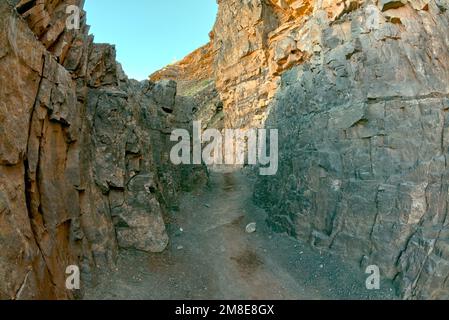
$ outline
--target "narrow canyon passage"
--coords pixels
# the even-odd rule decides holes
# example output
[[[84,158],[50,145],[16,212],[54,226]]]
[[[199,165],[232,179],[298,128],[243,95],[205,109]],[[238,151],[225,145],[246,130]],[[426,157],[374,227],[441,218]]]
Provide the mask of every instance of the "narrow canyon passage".
[[[265,222],[265,212],[252,203],[252,182],[250,177],[242,171],[217,170],[212,172],[209,185],[199,190],[181,195],[180,211],[173,212],[167,222],[172,241],[166,251],[160,254],[149,254],[132,250],[122,251],[115,272],[101,276],[98,285],[87,290],[85,299],[321,299],[325,298],[332,299],[350,298],[355,299],[390,299],[395,297],[388,282],[383,283],[380,291],[367,291],[365,285],[366,275],[359,269],[349,269],[344,262],[333,256],[313,250],[308,246],[281,234],[275,234],[270,231]],[[257,232],[250,234],[246,232],[245,227],[252,222],[257,222]]]
[[[374,299],[449,299],[449,32],[449,0],[303,0],[203,0],[215,4],[216,14],[194,9],[186,0],[180,4],[209,17],[201,46],[186,56],[148,75],[153,53],[165,59],[173,55],[167,46],[155,42],[158,36],[178,49],[184,41],[192,45],[193,33],[174,14],[197,21],[180,6],[169,10],[151,6],[162,2],[146,2],[145,8],[131,3],[113,6],[121,18],[115,20],[105,12],[113,7],[96,0],[0,0],[0,259],[0,300],[134,299]],[[211,168],[209,180],[207,152],[214,145],[226,144],[222,156],[239,141],[248,143],[248,151],[259,149],[247,162],[265,167],[264,154],[270,152],[273,174],[252,176],[251,171]],[[106,28],[107,40],[87,24],[90,8],[85,2],[96,3],[99,15],[92,15],[93,26],[106,21],[118,29]],[[381,273],[381,291],[366,290],[367,266]],[[125,54],[143,74],[135,75],[121,58],[126,49],[144,54],[140,62]],[[143,27],[140,22],[152,22],[150,11],[169,26]],[[249,234],[246,228],[256,222],[257,230]],[[223,159],[226,164],[243,163],[237,159]],[[170,40],[167,28],[175,33],[175,40]],[[175,27],[188,31],[184,37]]]

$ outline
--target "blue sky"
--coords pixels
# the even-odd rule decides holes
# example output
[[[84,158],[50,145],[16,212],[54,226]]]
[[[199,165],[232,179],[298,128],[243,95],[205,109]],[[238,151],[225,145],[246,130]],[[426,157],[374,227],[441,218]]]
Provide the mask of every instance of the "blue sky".
[[[181,59],[186,55],[209,41],[209,34],[215,21],[217,9],[216,0],[130,0],[124,1],[112,0],[86,0],[84,8],[87,12],[88,23],[91,27],[90,32],[95,35],[95,42],[116,44],[117,59],[122,65],[129,77],[139,80],[144,80],[152,73],[173,62]]]

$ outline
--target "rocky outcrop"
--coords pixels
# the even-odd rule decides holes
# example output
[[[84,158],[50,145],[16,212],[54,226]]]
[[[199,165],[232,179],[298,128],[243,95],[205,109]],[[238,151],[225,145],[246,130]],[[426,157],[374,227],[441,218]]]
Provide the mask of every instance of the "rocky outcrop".
[[[449,39],[446,31],[449,25],[449,16],[442,1],[393,1],[344,1],[345,5],[329,11],[325,1],[316,1],[306,23],[298,23],[298,32],[303,34],[301,46],[311,48],[304,53],[309,57],[304,63],[282,74],[282,82],[268,114],[266,126],[279,129],[280,157],[280,168],[277,176],[260,178],[255,197],[269,212],[269,222],[275,229],[310,242],[313,246],[335,252],[362,266],[379,265],[384,277],[395,280],[400,295],[406,298],[449,298],[449,240],[447,161],[449,147],[447,138],[449,91]]]
[[[177,209],[177,193],[207,179],[203,167],[174,166],[169,162],[170,135],[172,128],[191,128],[192,119],[203,120],[203,127],[267,127],[279,130],[279,170],[277,175],[258,178],[255,200],[267,209],[269,224],[276,230],[309,242],[312,246],[344,256],[346,262],[362,266],[379,265],[384,278],[393,280],[403,298],[449,298],[448,154],[449,66],[449,5],[444,0],[219,0],[219,12],[209,43],[184,59],[151,76],[150,81],[140,82],[128,79],[117,63],[113,46],[93,43],[82,11],[80,30],[67,30],[67,5],[82,7],[82,0],[9,0],[0,2],[0,243],[0,298],[19,299],[44,298],[72,298],[81,293],[65,290],[65,270],[68,265],[80,265],[84,281],[94,281],[96,270],[112,266],[119,247],[158,252],[166,248],[168,240],[164,220],[167,210]]]
[[[0,297],[13,299],[69,297],[70,293],[63,290],[65,267],[76,262],[82,250],[83,243],[71,237],[76,233],[76,223],[70,223],[72,217],[80,216],[79,207],[76,203],[79,196],[75,186],[80,184],[79,174],[73,168],[77,163],[77,153],[80,123],[76,114],[79,107],[76,96],[76,88],[68,71],[63,68],[47,50],[28,26],[8,2],[2,1],[0,5],[1,27],[0,45],[2,49],[0,64],[1,83],[0,88],[1,103],[0,184],[1,213],[0,218],[0,239],[2,250],[0,258]]]
[[[0,1],[0,94],[2,98],[0,112],[0,243],[2,250],[0,257],[0,299],[32,299],[71,298],[82,293],[67,290],[65,286],[67,266],[74,265],[81,267],[84,282],[93,281],[97,268],[108,268],[113,265],[118,248],[128,248],[156,252],[164,250],[168,242],[164,221],[165,212],[176,207],[178,191],[206,178],[202,167],[175,168],[169,161],[170,133],[173,128],[190,128],[194,106],[190,100],[177,96],[177,87],[175,82],[138,82],[127,78],[116,61],[114,46],[93,43],[82,11],[79,30],[69,30],[66,26],[68,4],[82,7],[82,0],[62,1]]]
[[[449,16],[447,1],[435,0],[344,0],[297,0],[222,0],[207,52],[214,55],[213,71],[216,88],[223,103],[225,127],[231,128],[263,126],[279,130],[280,164],[278,175],[259,178],[254,199],[269,212],[269,224],[275,229],[306,241],[321,250],[325,249],[343,255],[348,262],[358,264],[364,269],[369,265],[378,265],[384,277],[395,281],[400,295],[406,298],[449,298],[449,233],[447,185],[447,114],[449,99],[449,40],[447,34]],[[195,70],[196,64],[188,57],[189,66],[183,66],[183,70]]]
[[[214,71],[213,66],[215,55],[214,49],[211,42],[193,52],[180,61],[167,66],[164,68],[150,75],[150,80],[154,82],[166,79],[176,80],[177,82],[190,81],[196,81],[207,80],[213,78]],[[211,32],[210,36],[213,36]]]
[[[220,129],[224,128],[224,106],[216,87],[214,63],[216,56],[216,52],[212,41],[206,45],[196,50],[177,63],[172,64],[150,75],[150,81],[167,81],[171,80],[177,82],[178,94],[188,100],[190,100],[190,104],[194,105],[194,120],[202,121],[202,125],[204,129],[208,127]],[[213,31],[209,35],[213,39]]]
[[[215,68],[216,85],[224,104],[224,109],[226,113],[226,126],[235,128],[255,126],[260,128],[265,121],[268,107],[277,91],[282,72],[307,59],[314,43],[304,43],[305,31],[300,27],[308,17],[311,7],[311,1],[265,1],[257,0],[245,1],[233,0],[231,1],[219,1],[219,11],[216,23],[213,30],[213,44],[216,51]],[[310,35],[315,36],[314,31]]]

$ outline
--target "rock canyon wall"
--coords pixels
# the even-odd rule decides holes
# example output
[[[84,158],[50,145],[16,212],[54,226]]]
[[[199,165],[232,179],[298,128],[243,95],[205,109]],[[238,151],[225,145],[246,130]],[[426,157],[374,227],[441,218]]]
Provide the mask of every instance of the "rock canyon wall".
[[[17,299],[46,298],[74,298],[65,288],[65,270],[68,265],[80,265],[85,281],[95,281],[96,270],[113,266],[118,247],[157,252],[164,250],[168,242],[164,219],[167,210],[176,209],[178,192],[208,179],[204,167],[174,166],[169,161],[170,135],[172,128],[191,128],[192,119],[202,120],[204,127],[230,128],[265,127],[279,130],[279,170],[276,176],[260,177],[255,187],[254,199],[267,210],[270,227],[308,242],[317,249],[333,252],[364,269],[368,265],[378,265],[384,278],[394,280],[399,295],[405,298],[449,298],[449,218],[448,214],[449,86],[449,2],[444,0],[218,0],[219,10],[210,43],[180,61],[150,76],[150,81],[140,82],[128,79],[115,59],[115,48],[110,45],[93,43],[83,12],[80,30],[66,30],[66,6],[72,4],[82,7],[82,0],[9,0],[0,2],[0,244],[0,298]]]
[[[344,257],[350,263],[360,265],[363,269],[372,264],[379,266],[384,277],[395,281],[399,296],[406,298],[449,298],[448,150],[449,66],[449,3],[445,0],[218,0],[219,11],[206,56],[214,55],[213,70],[216,87],[224,106],[224,121],[227,128],[254,127],[263,126],[279,130],[280,169],[276,176],[259,178],[255,193],[255,200],[269,212],[268,222],[277,231],[286,232],[322,250],[328,250]]]
[[[269,211],[269,222],[276,229],[310,242],[315,247],[335,252],[364,268],[370,265],[378,265],[384,277],[394,280],[399,294],[404,298],[449,299],[449,259],[448,172],[449,42],[449,17],[447,1],[343,1],[339,4],[316,1],[306,21],[294,32],[301,35],[296,44],[308,59],[282,74],[281,84],[267,116],[266,126],[279,129],[280,170],[276,176],[260,179],[255,198]]]
[[[191,128],[193,103],[177,94],[176,83],[172,81],[150,82],[138,82],[127,78],[116,61],[114,46],[94,43],[89,35],[83,11],[79,30],[67,30],[66,25],[68,5],[84,6],[81,0],[17,0],[0,2],[0,137],[0,277],[0,299],[37,299],[72,298],[82,292],[72,293],[65,288],[66,268],[71,265],[81,266],[83,281],[95,281],[96,270],[113,267],[118,248],[131,248],[159,253],[167,246],[168,240],[163,217],[167,210],[176,209],[178,191],[207,178],[202,167],[173,167],[169,161],[170,135],[173,128]]]

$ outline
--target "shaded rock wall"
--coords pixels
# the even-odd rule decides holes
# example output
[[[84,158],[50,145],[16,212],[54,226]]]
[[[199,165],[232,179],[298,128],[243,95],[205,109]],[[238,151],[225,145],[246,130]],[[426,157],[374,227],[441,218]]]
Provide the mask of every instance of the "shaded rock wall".
[[[255,197],[269,211],[269,222],[274,228],[310,242],[318,248],[331,250],[364,267],[373,264],[380,266],[383,277],[395,280],[400,294],[406,298],[449,298],[449,265],[448,166],[449,50],[447,1],[405,1],[394,9],[384,5],[392,1],[358,1],[356,6],[349,6],[343,14],[329,15],[317,0],[308,21],[301,27],[307,30],[318,25],[318,35],[305,37],[304,41],[317,41],[307,61],[283,74],[281,86],[270,109],[266,126],[279,129],[280,154],[280,168],[277,176],[260,178]]]
[[[280,169],[276,176],[259,178],[254,198],[269,212],[269,223],[275,229],[310,242],[313,246],[340,254],[363,268],[372,264],[380,266],[384,278],[395,280],[399,294],[406,298],[449,298],[449,241],[447,207],[447,154],[447,122],[449,79],[448,2],[441,0],[345,0],[298,0],[218,0],[219,10],[209,45],[203,48],[203,56],[214,56],[213,71],[216,88],[223,103],[226,128],[264,126],[280,130]],[[198,68],[191,57],[184,60],[183,71]],[[182,69],[175,65],[164,70],[161,74],[170,75]]]
[[[66,29],[67,5],[83,6],[83,1],[16,0],[0,2],[0,107],[0,243],[2,250],[0,257],[0,299],[71,298],[82,293],[69,291],[65,289],[66,266],[80,265],[84,281],[94,281],[96,268],[108,268],[114,264],[118,247],[158,252],[163,250],[168,242],[164,221],[165,211],[176,207],[178,191],[206,177],[203,168],[176,168],[170,164],[169,157],[171,128],[191,128],[193,103],[176,95],[176,82],[139,82],[127,79],[116,60],[114,46],[94,43],[88,32],[83,11],[80,30]]]

